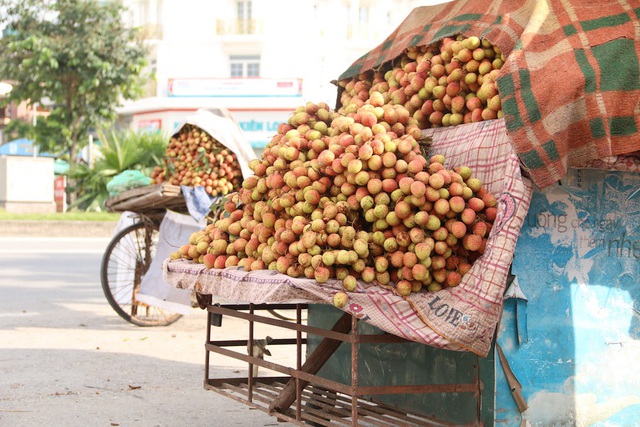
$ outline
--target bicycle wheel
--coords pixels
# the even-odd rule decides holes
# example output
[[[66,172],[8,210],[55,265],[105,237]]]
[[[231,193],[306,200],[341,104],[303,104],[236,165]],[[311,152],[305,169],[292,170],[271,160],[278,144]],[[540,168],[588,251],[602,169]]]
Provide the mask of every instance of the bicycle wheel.
[[[108,302],[120,317],[133,324],[140,326],[166,326],[172,324],[180,318],[180,314],[168,312],[160,308],[139,302],[136,298],[142,279],[148,270],[156,250],[158,239],[158,229],[156,225],[142,222],[138,222],[120,231],[110,242],[103,257],[101,265],[101,280],[103,291]]]

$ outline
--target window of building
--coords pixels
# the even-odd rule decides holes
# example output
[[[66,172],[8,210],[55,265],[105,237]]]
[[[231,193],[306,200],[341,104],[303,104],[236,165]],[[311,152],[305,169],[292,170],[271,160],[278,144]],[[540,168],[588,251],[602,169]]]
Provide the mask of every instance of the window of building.
[[[252,18],[252,0],[239,0],[236,2],[237,6],[237,16],[238,20],[248,20]]]
[[[133,0],[127,10],[127,15],[125,15],[125,20],[130,27],[140,27],[145,38],[152,39],[162,39],[162,20],[163,0]]]
[[[369,25],[369,8],[367,7],[362,7],[362,5],[359,9],[359,22],[360,26],[365,26],[365,27]]]
[[[236,3],[237,12],[236,31],[237,34],[254,34],[256,30],[255,27],[255,22],[252,15],[252,0],[237,0]]]
[[[256,63],[247,63],[247,76],[250,77],[259,77],[260,73],[260,67],[258,62],[254,62]]]
[[[237,63],[231,62],[230,71],[230,76],[233,77],[243,77],[243,64],[241,63]]]
[[[230,56],[230,77],[260,77],[260,56],[256,55],[248,55],[246,56]]]

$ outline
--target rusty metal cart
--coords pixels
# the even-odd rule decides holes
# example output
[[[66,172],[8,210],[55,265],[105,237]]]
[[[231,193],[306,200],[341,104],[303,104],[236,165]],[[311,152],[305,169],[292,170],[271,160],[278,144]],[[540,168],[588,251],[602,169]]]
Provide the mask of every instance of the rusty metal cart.
[[[362,347],[411,344],[403,338],[387,333],[370,333],[362,328],[357,317],[344,313],[327,327],[318,327],[303,321],[303,315],[315,305],[302,303],[220,305],[211,303],[211,295],[198,295],[200,305],[208,311],[207,337],[205,344],[205,365],[204,388],[221,394],[285,421],[301,426],[393,426],[416,427],[462,425],[445,421],[434,414],[428,415],[385,402],[384,397],[414,395],[469,395],[476,401],[479,420],[483,385],[478,365],[467,376],[440,382],[422,382],[413,378],[391,384],[381,384],[368,378],[363,373]],[[282,329],[281,338],[269,338],[267,355],[278,358],[278,352],[296,356],[292,363],[266,360],[262,354],[256,354],[261,336],[257,330],[265,325]],[[230,340],[215,339],[215,328],[222,326],[223,317],[243,320],[246,326],[237,330],[238,339]],[[341,369],[348,377],[345,382],[323,374],[323,369],[333,361],[340,348],[350,355],[340,362]],[[224,366],[232,359],[246,363],[248,368],[234,371],[235,376],[222,378],[212,372],[213,366]],[[268,316],[265,312],[274,309],[295,310],[295,321],[285,321]]]

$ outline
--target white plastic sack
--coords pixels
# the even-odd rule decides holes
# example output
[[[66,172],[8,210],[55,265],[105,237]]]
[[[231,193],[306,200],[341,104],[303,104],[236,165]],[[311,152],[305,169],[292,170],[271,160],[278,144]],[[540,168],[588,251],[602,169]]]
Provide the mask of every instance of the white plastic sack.
[[[182,245],[187,243],[191,234],[205,228],[206,220],[197,223],[191,216],[167,210],[159,229],[159,239],[156,251],[148,271],[142,279],[139,291],[136,297],[141,302],[172,312],[186,315],[192,313],[191,298],[192,291],[188,290],[177,289],[163,281],[163,261],[166,259]]]

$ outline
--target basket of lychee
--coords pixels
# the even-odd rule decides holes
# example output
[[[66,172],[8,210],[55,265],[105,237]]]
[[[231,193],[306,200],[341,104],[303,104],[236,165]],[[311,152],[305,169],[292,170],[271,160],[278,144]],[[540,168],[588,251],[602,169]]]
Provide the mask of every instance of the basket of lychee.
[[[177,134],[171,137],[166,150],[162,167],[157,166],[151,176],[156,184],[167,182],[174,185],[182,185],[192,187],[203,186],[206,193],[214,197],[226,195],[233,191],[238,189],[242,180],[242,173],[237,157],[232,151],[199,127],[191,124],[185,124]]]

